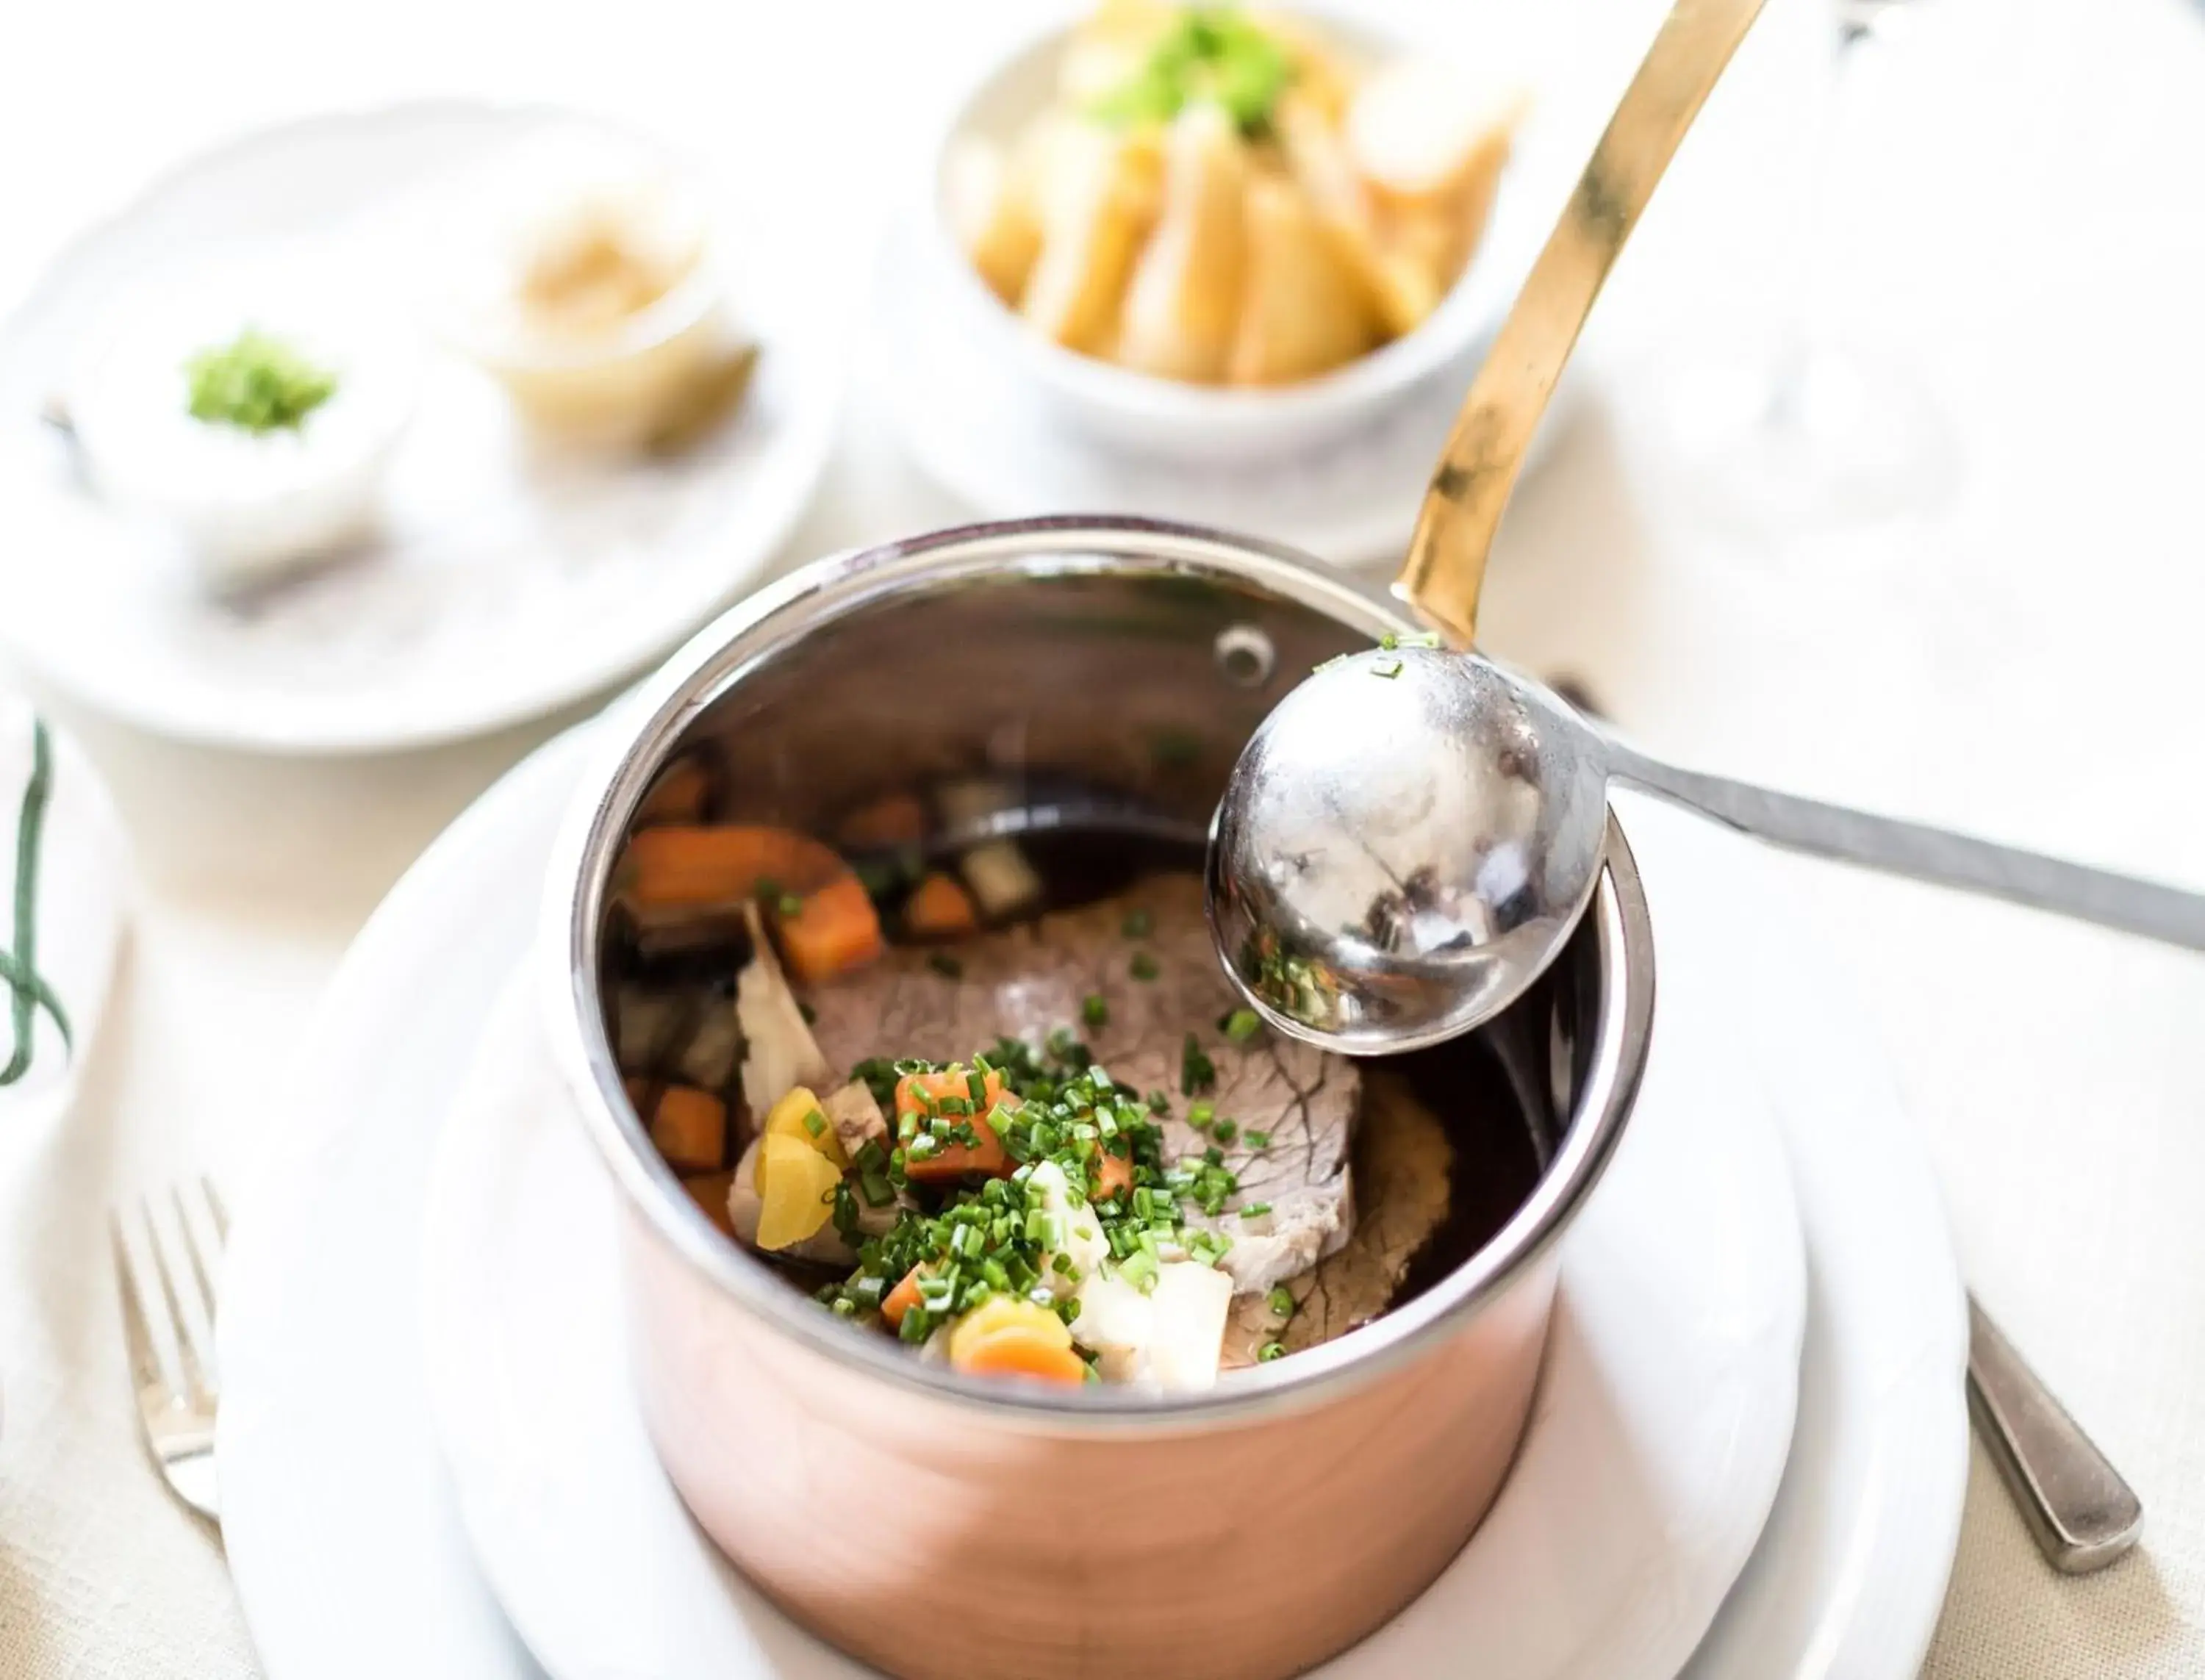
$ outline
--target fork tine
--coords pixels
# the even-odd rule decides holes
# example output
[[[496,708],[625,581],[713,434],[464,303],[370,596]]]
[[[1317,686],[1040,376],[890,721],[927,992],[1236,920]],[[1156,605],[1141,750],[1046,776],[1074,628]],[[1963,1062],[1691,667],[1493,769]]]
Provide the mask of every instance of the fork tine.
[[[194,1321],[182,1311],[150,1200],[142,1200],[143,1215],[151,1239],[149,1250],[175,1338],[186,1399],[196,1403],[211,1399],[213,1389],[206,1376],[199,1333]]]
[[[134,1382],[140,1392],[157,1387],[173,1395],[175,1390],[164,1374],[154,1346],[141,1296],[137,1272],[132,1260],[121,1214],[110,1213],[110,1232],[125,1331],[126,1348]]]
[[[211,1178],[202,1176],[199,1182],[205,1202],[211,1218],[218,1250],[226,1249],[229,1221],[226,1209]]]
[[[198,1286],[199,1302],[206,1325],[211,1329],[216,1314],[216,1287],[204,1254],[205,1245],[187,1208],[181,1184],[172,1186],[171,1194],[175,1216],[192,1274]]]

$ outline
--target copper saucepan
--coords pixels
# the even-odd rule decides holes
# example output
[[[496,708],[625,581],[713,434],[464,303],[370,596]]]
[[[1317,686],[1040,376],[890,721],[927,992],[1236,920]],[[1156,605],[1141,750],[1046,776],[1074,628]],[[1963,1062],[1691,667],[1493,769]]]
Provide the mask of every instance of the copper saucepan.
[[[874,793],[981,770],[1017,788],[1084,787],[1199,837],[1246,735],[1314,662],[1412,624],[1377,591],[1298,555],[1205,531],[1132,520],[1068,519],[969,527],[816,563],[726,614],[645,686],[576,806],[553,864],[538,959],[562,1077],[617,1186],[634,1378],[651,1436],[674,1484],[712,1540],[792,1617],[855,1656],[911,1680],[1063,1680],[1114,1674],[1162,1680],[1270,1680],[1317,1663],[1384,1623],[1434,1579],[1475,1529],[1499,1489],[1523,1432],[1546,1337],[1560,1238],[1592,1191],[1627,1122],[1647,1054],[1654,984],[1650,928],[1631,853],[1614,823],[1596,897],[1555,969],[1485,1034],[1546,1166],[1524,1202],[1483,1246],[1413,1300],[1341,1339],[1173,1401],[1103,1388],[1049,1392],[963,1377],[833,1317],[713,1229],[660,1159],[624,1095],[607,1031],[603,983],[609,877],[639,799],[670,757],[703,748],[719,757],[734,818],[818,830]]]

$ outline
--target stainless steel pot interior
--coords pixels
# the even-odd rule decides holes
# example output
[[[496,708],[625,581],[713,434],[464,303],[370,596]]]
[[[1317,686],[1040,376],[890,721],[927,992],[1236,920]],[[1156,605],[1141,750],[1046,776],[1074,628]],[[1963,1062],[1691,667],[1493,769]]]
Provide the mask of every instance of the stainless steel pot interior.
[[[1200,840],[1239,746],[1274,703],[1318,661],[1412,625],[1377,592],[1293,554],[1205,531],[1132,520],[1056,519],[963,529],[819,562],[728,614],[691,644],[635,698],[633,733],[602,774],[553,873],[550,912],[565,925],[565,973],[555,1033],[595,1141],[657,1234],[743,1306],[807,1343],[893,1381],[956,1397],[1011,1424],[1177,1425],[1316,1399],[1324,1390],[1408,1356],[1495,1293],[1554,1240],[1599,1175],[1626,1122],[1644,1060],[1653,999],[1650,935],[1628,850],[1614,828],[1599,893],[1553,972],[1487,1034],[1535,1131],[1547,1170],[1529,1198],[1495,1239],[1427,1292],[1351,1336],[1174,1403],[1107,1389],[1036,1393],[960,1377],[831,1317],[712,1230],[664,1165],[622,1094],[602,1002],[609,881],[631,815],[660,767],[678,753],[703,749],[718,756],[733,817],[821,832],[869,796],[945,777],[986,775],[1013,790],[1025,821],[1091,820],[1099,804],[1117,821]]]

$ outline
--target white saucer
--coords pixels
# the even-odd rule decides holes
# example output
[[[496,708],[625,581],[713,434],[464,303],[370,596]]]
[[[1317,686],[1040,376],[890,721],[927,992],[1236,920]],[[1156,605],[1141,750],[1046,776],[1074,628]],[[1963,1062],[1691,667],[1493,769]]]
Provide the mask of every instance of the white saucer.
[[[496,993],[532,930],[534,882],[569,793],[579,742],[572,736],[548,746],[482,798],[416,865],[364,932],[331,988],[285,1097],[300,1121],[242,1205],[234,1232],[222,1333],[226,1395],[220,1440],[229,1562],[270,1680],[499,1680],[540,1673],[508,1631],[472,1558],[431,1430],[419,1327],[423,1208],[431,1158],[450,1101],[484,1036]],[[1756,1062],[1786,1076],[1770,1086],[1787,1147],[1809,1173],[1797,1187],[1812,1282],[1798,1440],[1767,1534],[1690,1671],[1697,1680],[1756,1680],[1804,1672],[1862,1680],[1907,1680],[1927,1643],[1949,1566],[1966,1463],[1958,1282],[1926,1166],[1853,1014],[1807,966],[1753,887],[1750,854],[1701,827],[1634,815],[1631,829],[1655,890],[1693,862],[1748,911],[1732,931],[1750,952],[1755,982],[1738,991],[1780,1030]]]
[[[548,460],[531,451],[490,382],[448,355],[431,359],[419,410],[394,459],[380,534],[329,567],[230,603],[208,596],[168,532],[122,515],[87,492],[68,445],[39,418],[110,311],[149,275],[214,253],[283,246],[368,277],[395,264],[437,186],[504,151],[583,119],[541,109],[441,100],[306,121],[268,130],[183,164],[67,249],[0,333],[0,497],[11,514],[10,540],[0,551],[1,632],[23,662],[85,702],[153,731],[227,746],[297,752],[352,752],[418,745],[503,727],[603,688],[650,662],[755,580],[808,504],[829,455],[842,372],[838,335],[796,272],[761,261],[734,279],[735,312],[764,347],[755,380],[733,419],[675,461],[623,463]],[[362,277],[364,295],[387,296],[398,281]],[[751,253],[782,249],[772,238],[746,237]]]
[[[941,282],[915,229],[906,224],[888,234],[877,284],[870,365],[878,370],[904,444],[925,475],[988,519],[1067,513],[1132,514],[1182,520],[1257,536],[1347,567],[1399,558],[1460,401],[1491,337],[1482,331],[1465,353],[1408,392],[1386,418],[1340,448],[1240,467],[1207,462],[1186,465],[1111,450],[1067,427],[1013,359],[998,359],[960,332],[967,312],[937,294]],[[1536,435],[1524,470],[1536,471],[1565,425],[1583,371],[1565,377]]]
[[[1661,950],[1661,1022],[1631,1134],[1567,1244],[1554,1334],[1532,1421],[1503,1493],[1477,1535],[1430,1590],[1392,1624],[1317,1672],[1335,1680],[1404,1680],[1441,1671],[1450,1653],[1475,1649],[1484,1680],[1536,1680],[1566,1672],[1618,1680],[1669,1680],[1703,1635],[1758,1538],[1789,1451],[1804,1311],[1803,1250],[1786,1161],[1758,1079],[1727,1043],[1722,942],[1680,932]],[[440,1140],[425,1226],[425,1338],[431,1404],[478,1559],[526,1642],[558,1680],[853,1680],[869,1671],[791,1625],[704,1540],[657,1464],[628,1386],[608,1184],[565,1104],[535,1017],[536,989],[514,984],[497,1008]]]

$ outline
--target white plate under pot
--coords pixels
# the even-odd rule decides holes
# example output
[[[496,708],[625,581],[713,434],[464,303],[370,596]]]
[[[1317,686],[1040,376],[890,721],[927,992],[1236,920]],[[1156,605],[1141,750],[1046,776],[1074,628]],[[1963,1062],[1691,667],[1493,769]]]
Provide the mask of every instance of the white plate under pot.
[[[542,1672],[509,1630],[474,1559],[432,1428],[419,1323],[425,1199],[444,1117],[484,1038],[498,994],[535,928],[536,885],[577,773],[578,739],[547,746],[486,795],[418,864],[368,925],[331,988],[289,1090],[298,1124],[238,1211],[222,1332],[226,1393],[220,1443],[229,1557],[270,1680],[532,1680]],[[1796,1188],[1811,1282],[1796,1444],[1761,1543],[1689,1669],[1695,1680],[1756,1680],[1805,1673],[1845,1680],[1907,1680],[1927,1643],[1950,1564],[1966,1463],[1958,1282],[1927,1166],[1852,1010],[1760,897],[1733,842],[1632,814],[1632,833],[1657,913],[1719,920],[1744,891],[1751,908],[1729,929],[1752,978],[1731,998],[1732,1027],[1766,1083],[1785,1144],[1802,1169]]]

